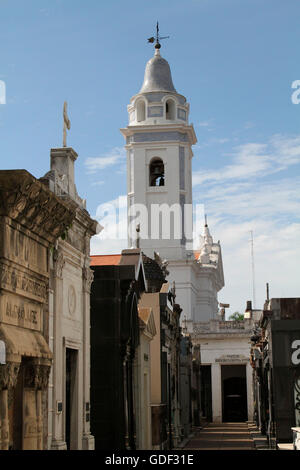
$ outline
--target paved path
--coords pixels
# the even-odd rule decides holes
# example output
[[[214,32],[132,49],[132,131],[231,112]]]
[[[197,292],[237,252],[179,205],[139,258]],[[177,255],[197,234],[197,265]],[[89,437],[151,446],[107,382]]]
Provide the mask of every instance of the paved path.
[[[255,450],[254,443],[249,431],[247,423],[208,423],[185,445],[184,449],[189,450]]]

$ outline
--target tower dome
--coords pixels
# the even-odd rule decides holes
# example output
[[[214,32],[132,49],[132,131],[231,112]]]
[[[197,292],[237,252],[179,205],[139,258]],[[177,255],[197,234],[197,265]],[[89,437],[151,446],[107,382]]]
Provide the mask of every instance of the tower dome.
[[[173,84],[169,63],[165,59],[161,57],[159,49],[155,49],[155,55],[147,62],[145,71],[144,80],[142,87],[139,94],[143,93],[154,92],[166,92],[177,93],[175,88]]]

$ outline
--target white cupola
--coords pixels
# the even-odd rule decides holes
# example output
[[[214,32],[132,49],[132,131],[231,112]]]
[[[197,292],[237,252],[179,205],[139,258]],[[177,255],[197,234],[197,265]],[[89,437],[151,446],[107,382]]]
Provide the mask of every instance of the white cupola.
[[[173,84],[170,67],[167,61],[160,55],[160,48],[156,47],[154,56],[148,61],[146,65],[143,84],[138,94],[132,97],[128,106],[129,120],[129,125],[142,125],[180,123],[188,123],[189,106],[184,96],[178,94]]]

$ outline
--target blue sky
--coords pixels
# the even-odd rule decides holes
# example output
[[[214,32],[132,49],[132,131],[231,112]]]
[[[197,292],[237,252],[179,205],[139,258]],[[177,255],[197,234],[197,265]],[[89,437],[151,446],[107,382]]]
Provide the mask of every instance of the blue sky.
[[[130,99],[141,87],[146,62],[153,56],[153,48],[146,40],[155,33],[156,20],[160,22],[161,34],[171,37],[162,43],[161,55],[170,63],[175,88],[189,100],[191,108],[190,122],[194,124],[198,142],[194,149],[194,203],[204,203],[213,237],[222,243],[226,287],[220,293],[219,300],[232,304],[232,311],[243,310],[246,302],[252,295],[249,231],[254,233],[256,304],[260,309],[265,297],[265,283],[269,281],[271,297],[299,296],[299,261],[300,106],[292,103],[292,81],[300,79],[299,24],[300,4],[299,0],[239,0],[131,1],[109,0],[0,0],[0,83],[6,87],[5,104],[0,104],[0,160],[2,169],[24,168],[39,178],[48,171],[50,148],[62,146],[62,108],[66,99],[71,125],[67,143],[80,154],[76,163],[76,181],[79,194],[86,199],[89,212],[95,217],[98,205],[126,194],[126,174],[122,135],[118,129],[127,125],[127,105]],[[91,248],[98,253],[120,250],[120,246],[97,238]],[[88,164],[90,158],[103,158],[101,167],[91,170]]]

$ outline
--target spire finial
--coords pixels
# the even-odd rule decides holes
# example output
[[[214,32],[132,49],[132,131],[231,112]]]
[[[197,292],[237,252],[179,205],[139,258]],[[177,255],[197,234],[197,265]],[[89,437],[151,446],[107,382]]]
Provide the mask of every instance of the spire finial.
[[[207,218],[207,214],[205,214],[205,218],[204,235],[204,244],[211,245],[213,244],[213,239],[211,235],[208,227]]]
[[[160,40],[164,39],[169,38],[169,36],[163,37],[159,36],[159,24],[157,20],[156,29],[156,37],[154,37],[148,38],[148,42],[153,43],[156,41],[155,45],[155,49],[160,49],[161,47]]]

